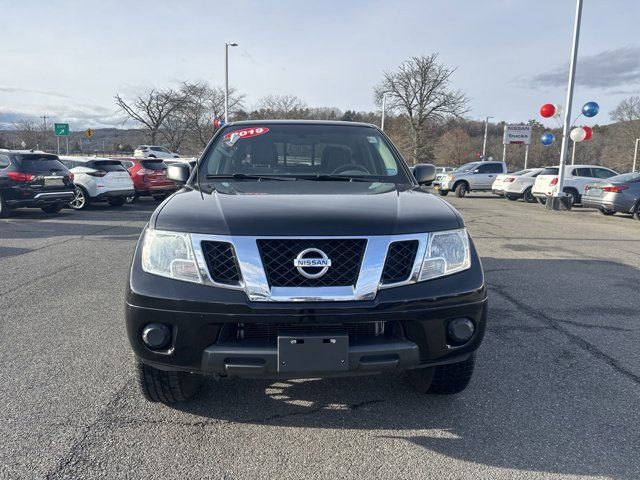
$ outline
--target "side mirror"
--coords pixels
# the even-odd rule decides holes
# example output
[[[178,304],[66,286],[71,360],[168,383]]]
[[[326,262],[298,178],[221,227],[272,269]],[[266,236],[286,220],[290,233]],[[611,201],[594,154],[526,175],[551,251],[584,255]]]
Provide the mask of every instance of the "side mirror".
[[[167,177],[178,184],[185,184],[188,180],[190,176],[191,172],[188,164],[174,163],[167,166]]]
[[[417,164],[414,168],[413,173],[414,177],[420,185],[429,185],[435,180],[436,176],[436,169],[434,165],[430,164]]]

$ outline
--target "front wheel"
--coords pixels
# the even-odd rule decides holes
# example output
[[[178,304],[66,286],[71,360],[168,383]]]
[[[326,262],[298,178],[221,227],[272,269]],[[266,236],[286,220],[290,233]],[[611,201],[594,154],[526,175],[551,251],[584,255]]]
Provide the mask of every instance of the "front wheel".
[[[440,196],[447,196],[449,192],[450,191],[442,190],[438,190]]]
[[[455,193],[458,198],[461,198],[465,196],[468,192],[468,185],[463,182],[458,184],[455,188]]]
[[[48,214],[54,214],[59,213],[62,209],[63,208],[63,204],[55,204],[51,205],[47,205],[42,207],[41,208],[42,211]]]
[[[149,401],[170,404],[187,401],[194,397],[200,387],[202,380],[202,375],[194,374],[188,372],[168,371],[161,370],[147,365],[137,359],[136,364],[136,375],[138,384],[142,394]]]
[[[69,207],[75,210],[83,210],[89,207],[90,201],[88,193],[81,186],[77,186],[74,193],[74,198],[68,203]]]
[[[433,394],[455,394],[461,392],[468,386],[474,370],[475,360],[475,353],[472,353],[467,359],[461,362],[420,369],[408,370],[407,374],[409,382],[414,389],[422,393]]]

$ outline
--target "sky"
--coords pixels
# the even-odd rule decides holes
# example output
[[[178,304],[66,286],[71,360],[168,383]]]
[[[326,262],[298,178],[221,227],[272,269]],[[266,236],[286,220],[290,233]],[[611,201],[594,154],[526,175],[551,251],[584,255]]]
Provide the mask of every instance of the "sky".
[[[454,69],[453,85],[471,98],[469,118],[482,119],[489,114],[496,121],[517,122],[539,117],[538,110],[543,103],[565,103],[568,67],[576,2],[572,0],[390,0],[386,1],[340,0],[304,1],[280,0],[229,2],[184,0],[126,1],[0,0],[2,43],[0,47],[0,126],[9,126],[18,119],[50,116],[49,121],[69,121],[73,130],[106,126],[122,126],[122,117],[117,112],[112,98],[117,92],[127,99],[150,88],[176,87],[183,80],[205,80],[214,85],[224,85],[224,42],[237,42],[240,46],[230,49],[230,84],[246,95],[246,107],[250,109],[260,97],[271,94],[294,94],[310,105],[374,111],[373,90],[384,74],[409,57],[439,52],[439,61]],[[640,0],[584,0],[574,109],[591,100],[599,102],[602,112],[584,125],[610,123],[609,113],[625,96],[640,95]]]

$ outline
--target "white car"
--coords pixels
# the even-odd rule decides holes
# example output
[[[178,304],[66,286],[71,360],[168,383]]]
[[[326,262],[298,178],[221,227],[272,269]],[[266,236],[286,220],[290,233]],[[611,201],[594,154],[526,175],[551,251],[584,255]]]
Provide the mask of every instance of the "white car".
[[[159,146],[141,145],[135,149],[134,153],[134,157],[155,158],[165,159],[176,158],[180,158],[180,155],[171,151],[164,147]]]
[[[493,193],[503,196],[510,200],[517,200],[522,198],[529,203],[535,203],[536,199],[531,192],[536,178],[543,169],[541,168],[534,168],[532,169],[526,169],[509,174],[498,175],[492,187]]]
[[[571,197],[572,204],[579,204],[584,193],[586,185],[592,183],[617,175],[617,172],[605,167],[594,165],[566,165],[565,172],[563,191]],[[538,175],[532,188],[532,194],[541,204],[545,204],[548,195],[552,195],[557,189],[559,166],[547,167]]]
[[[135,195],[134,184],[128,172],[120,161],[111,159],[90,157],[60,157],[61,162],[74,174],[75,196],[69,203],[69,207],[75,210],[82,210],[87,208],[92,202],[105,201],[114,206],[122,206],[128,197]]]

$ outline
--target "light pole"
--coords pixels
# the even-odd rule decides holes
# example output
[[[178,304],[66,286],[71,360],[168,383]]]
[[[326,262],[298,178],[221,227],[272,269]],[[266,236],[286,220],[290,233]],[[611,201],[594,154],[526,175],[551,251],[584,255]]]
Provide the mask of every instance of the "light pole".
[[[239,45],[236,43],[227,42],[225,45],[225,87],[224,110],[224,119],[226,124],[228,121],[228,105],[229,91],[228,70],[228,50],[230,46],[235,47]]]
[[[632,172],[635,172],[636,170],[636,165],[638,150],[638,145],[640,141],[640,138],[639,138],[635,140],[635,144],[634,157],[633,161]]]
[[[493,117],[491,116],[487,116],[485,120],[485,127],[483,145],[482,155],[482,159],[483,161],[485,160],[486,148],[487,139],[488,125],[488,120]]]
[[[576,0],[576,11],[574,25],[573,40],[570,65],[565,113],[563,128],[563,133],[560,156],[560,161],[557,188],[549,202],[549,207],[553,210],[562,210],[561,197],[565,196],[563,189],[566,159],[568,147],[568,139],[571,120],[571,112],[574,88],[577,59],[583,0]]]
[[[381,126],[381,130],[384,131],[385,118],[386,110],[386,104],[387,92],[383,92],[382,107]]]

